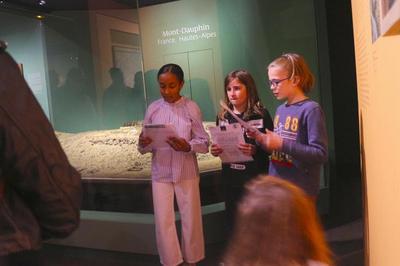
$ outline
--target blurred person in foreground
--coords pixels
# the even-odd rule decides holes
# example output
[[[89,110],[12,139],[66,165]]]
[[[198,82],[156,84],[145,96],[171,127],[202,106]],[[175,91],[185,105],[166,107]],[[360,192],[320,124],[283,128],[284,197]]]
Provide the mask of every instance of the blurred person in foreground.
[[[323,230],[318,218],[314,203],[301,189],[289,182],[279,178],[264,175],[258,177],[247,184],[245,194],[239,206],[234,234],[221,264],[225,266],[311,266],[332,266],[333,264],[331,252],[325,240]]]
[[[80,218],[79,211],[81,200],[81,178],[79,174],[70,164],[56,137],[52,127],[23,77],[17,64],[5,50],[7,45],[0,40],[0,185],[0,266],[20,266],[45,265],[41,258],[39,250],[44,239],[67,237],[78,227]]]

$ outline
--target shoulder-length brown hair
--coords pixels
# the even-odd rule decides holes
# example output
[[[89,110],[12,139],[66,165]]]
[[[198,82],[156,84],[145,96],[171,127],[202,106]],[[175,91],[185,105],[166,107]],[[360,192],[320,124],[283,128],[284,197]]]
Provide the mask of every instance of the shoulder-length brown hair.
[[[226,76],[224,82],[224,101],[227,106],[233,111],[233,106],[230,102],[227,95],[227,88],[229,84],[232,80],[236,79],[242,84],[246,87],[248,97],[247,101],[247,105],[246,109],[244,113],[244,119],[248,118],[251,114],[258,114],[263,115],[263,106],[259,98],[255,82],[251,74],[246,70],[242,69],[238,69],[230,72]],[[227,111],[221,108],[218,117],[223,120]]]
[[[253,266],[258,265],[269,266],[306,265],[308,260],[319,261],[333,266],[331,252],[325,241],[323,230],[318,218],[314,203],[302,190],[291,183],[282,179],[270,176],[260,176],[246,185],[246,194],[238,207],[237,220],[233,237],[224,258],[224,265],[230,266],[243,265]]]

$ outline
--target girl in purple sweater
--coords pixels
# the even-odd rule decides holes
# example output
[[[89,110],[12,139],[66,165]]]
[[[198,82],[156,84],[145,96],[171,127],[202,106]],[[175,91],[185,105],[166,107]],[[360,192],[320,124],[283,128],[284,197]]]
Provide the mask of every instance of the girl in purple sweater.
[[[314,85],[314,78],[310,70],[302,56],[292,53],[288,53],[279,57],[269,64],[268,69],[269,84],[274,95],[278,100],[287,100],[277,108],[274,120],[274,132],[269,131],[265,134],[256,134],[249,132],[262,146],[272,153],[269,168],[269,174],[275,176],[288,180],[295,184],[304,190],[311,198],[315,200],[318,194],[321,168],[328,158],[327,147],[327,134],[324,114],[319,104],[306,96]]]

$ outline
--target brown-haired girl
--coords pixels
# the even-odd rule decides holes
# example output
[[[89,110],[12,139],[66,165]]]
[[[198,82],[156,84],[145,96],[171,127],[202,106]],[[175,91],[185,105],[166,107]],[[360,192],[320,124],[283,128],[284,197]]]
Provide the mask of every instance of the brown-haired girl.
[[[228,233],[231,231],[234,221],[236,205],[242,194],[244,185],[247,181],[261,173],[267,173],[268,165],[268,153],[259,147],[253,139],[250,139],[244,134],[245,143],[241,143],[238,148],[245,154],[253,157],[254,161],[248,162],[227,163],[222,165],[222,175],[225,191],[226,221]],[[264,133],[266,128],[271,131],[273,127],[271,117],[267,110],[262,105],[257,92],[256,85],[252,76],[248,71],[240,69],[231,72],[225,77],[224,88],[225,96],[224,100],[227,106],[242,119],[252,124]],[[225,124],[229,124],[238,122],[230,113],[222,108],[217,119],[217,125],[223,126]],[[223,152],[222,148],[216,144],[212,144],[211,149],[211,154],[217,156]]]
[[[333,265],[331,252],[325,241],[323,231],[316,212],[315,205],[301,189],[291,183],[279,178],[264,175],[248,183],[243,199],[239,205],[237,221],[234,234],[223,260],[225,266],[234,266],[238,265],[249,266],[322,266]]]

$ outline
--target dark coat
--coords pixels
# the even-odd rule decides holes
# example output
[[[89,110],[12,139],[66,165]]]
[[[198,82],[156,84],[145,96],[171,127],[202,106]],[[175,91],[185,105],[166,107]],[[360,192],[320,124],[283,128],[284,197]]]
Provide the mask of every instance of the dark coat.
[[[81,200],[81,178],[79,174],[70,164],[56,137],[51,125],[24,79],[16,63],[9,54],[0,50],[0,256],[15,252],[39,248],[43,239],[55,237],[65,237],[75,230],[79,223],[79,211]]]

